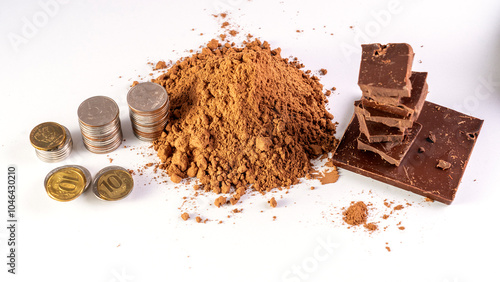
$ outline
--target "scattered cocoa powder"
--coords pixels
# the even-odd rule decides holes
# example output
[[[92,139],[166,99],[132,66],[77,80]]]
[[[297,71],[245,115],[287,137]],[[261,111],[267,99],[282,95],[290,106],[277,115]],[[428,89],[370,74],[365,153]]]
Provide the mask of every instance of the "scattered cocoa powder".
[[[197,223],[198,223],[202,222],[202,218],[198,216],[195,218]]]
[[[187,221],[190,217],[188,213],[183,213],[182,215],[181,213],[181,218],[185,221]]]
[[[214,203],[216,206],[220,208],[220,206],[221,206],[226,203],[226,198],[222,196],[221,196],[217,198]]]
[[[327,101],[318,78],[304,73],[299,65],[281,57],[279,48],[272,50],[267,42],[256,39],[239,48],[231,44],[220,45],[216,40],[210,41],[208,46],[200,52],[176,62],[168,71],[152,81],[164,86],[169,94],[171,104],[169,122],[160,138],[153,143],[161,162],[159,168],[165,170],[173,182],[178,183],[184,178],[196,176],[205,191],[230,194],[237,202],[251,183],[254,190],[263,193],[277,187],[285,187],[295,184],[311,170],[310,160],[326,152],[332,151],[338,141],[334,137],[336,125],[332,122],[333,116],[324,108]],[[219,197],[216,206],[224,204]]]
[[[319,73],[320,71],[320,75],[326,75],[327,73],[327,69],[321,68],[323,69],[320,69]]]
[[[374,223],[366,223],[368,224],[364,224],[364,226],[367,230],[372,231],[374,231],[378,229],[378,226]]]
[[[272,197],[269,202],[271,206],[271,207],[275,208],[277,206],[277,202],[274,197]]]
[[[368,214],[368,210],[366,205],[363,201],[359,201],[355,203],[352,203],[343,213],[343,219],[347,224],[352,225],[356,225],[365,224],[367,219]]]
[[[158,61],[154,69],[155,70],[163,69],[167,68],[167,65],[165,61]]]
[[[398,205],[393,208],[395,210],[401,210],[405,207],[402,205]]]

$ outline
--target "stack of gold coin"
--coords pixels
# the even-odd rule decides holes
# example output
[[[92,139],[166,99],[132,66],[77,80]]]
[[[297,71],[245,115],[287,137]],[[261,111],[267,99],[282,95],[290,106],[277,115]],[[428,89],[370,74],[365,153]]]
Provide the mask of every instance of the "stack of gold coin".
[[[97,173],[93,181],[92,188],[93,192],[97,198],[107,201],[114,201],[122,199],[129,195],[133,188],[134,182],[132,177],[129,171],[119,166],[108,166]]]
[[[167,117],[170,103],[168,94],[163,86],[150,82],[136,84],[127,94],[127,100],[129,108],[129,112],[132,125],[135,136],[141,140],[151,142],[157,139],[163,131],[167,123]]]
[[[102,96],[94,96],[81,103],[78,110],[79,123],[85,147],[91,152],[96,153],[107,153],[112,151],[119,147],[122,141],[122,134],[119,116],[119,108],[115,101],[108,97]]]
[[[45,162],[58,162],[63,160],[69,156],[72,150],[73,144],[70,132],[66,127],[54,122],[45,122],[34,127],[30,134],[30,141],[39,159]]]
[[[59,167],[49,172],[45,178],[44,185],[47,193],[52,199],[63,202],[71,201],[75,199],[88,189],[92,182],[91,174],[87,169],[81,166],[73,165],[69,165],[65,166]]]

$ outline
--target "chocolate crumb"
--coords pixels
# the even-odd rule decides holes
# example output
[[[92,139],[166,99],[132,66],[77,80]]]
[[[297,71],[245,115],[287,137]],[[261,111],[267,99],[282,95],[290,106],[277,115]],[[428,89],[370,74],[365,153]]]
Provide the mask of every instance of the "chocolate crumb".
[[[451,163],[448,162],[443,160],[439,160],[437,165],[436,167],[443,169],[441,170],[446,170],[450,168],[451,167]]]
[[[435,134],[434,134],[431,132],[430,132],[427,138],[427,142],[428,141],[432,143],[435,143],[436,142],[436,138]]]
[[[425,148],[423,147],[419,147],[418,150],[419,153],[424,153],[425,152]]]

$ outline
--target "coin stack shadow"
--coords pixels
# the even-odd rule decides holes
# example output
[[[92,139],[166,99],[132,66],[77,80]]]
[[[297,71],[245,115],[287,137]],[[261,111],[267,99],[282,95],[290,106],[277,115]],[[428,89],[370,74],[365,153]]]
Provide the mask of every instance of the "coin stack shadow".
[[[33,129],[30,135],[30,141],[35,149],[35,152],[38,158],[44,162],[53,163],[61,161],[67,158],[71,154],[73,146],[72,138],[69,130],[64,126],[54,122],[47,122],[40,124]]]
[[[137,138],[143,141],[150,142],[154,141],[159,137],[160,137],[168,121],[168,115],[170,103],[168,95],[165,89],[160,85],[150,82],[143,82],[133,87],[127,94],[127,100],[129,108],[129,113],[134,134]]]
[[[115,101],[108,97],[102,96],[94,96],[81,103],[78,110],[79,123],[82,135],[83,142],[86,148],[91,152],[101,154],[108,153],[118,148],[122,142],[123,138],[119,116],[119,108]]]

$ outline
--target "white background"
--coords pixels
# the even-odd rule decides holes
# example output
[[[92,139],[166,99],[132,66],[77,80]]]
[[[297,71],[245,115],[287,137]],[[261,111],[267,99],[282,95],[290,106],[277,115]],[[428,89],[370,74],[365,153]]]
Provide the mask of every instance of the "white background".
[[[379,1],[267,1],[219,0],[197,1],[73,1],[66,3],[46,0],[34,1],[2,0],[0,6],[0,82],[1,90],[0,132],[1,188],[0,274],[2,281],[214,281],[498,281],[498,254],[500,250],[498,220],[499,183],[498,146],[500,114],[500,1],[490,1]],[[131,82],[152,72],[147,62],[179,59],[220,33],[221,21],[211,15],[223,11],[229,11],[228,21],[242,33],[250,33],[283,49],[282,56],[296,56],[313,72],[326,67],[328,74],[320,78],[326,90],[334,86],[338,89],[330,98],[329,107],[339,125],[337,137],[341,137],[353,110],[352,103],[361,96],[356,84],[360,57],[360,43],[408,42],[416,53],[413,70],[428,72],[429,93],[428,100],[486,120],[452,206],[427,202],[421,197],[343,170],[338,183],[321,186],[318,181],[306,181],[288,191],[245,197],[243,203],[218,209],[211,204],[216,196],[209,194],[183,204],[182,197],[194,194],[189,185],[175,185],[165,176],[166,184],[151,180],[156,174],[135,175],[136,186],[129,198],[116,202],[101,202],[88,192],[73,202],[62,203],[52,200],[45,193],[42,180],[50,170],[60,165],[77,164],[85,166],[94,174],[114,159],[113,164],[136,169],[156,159],[146,144],[132,136],[125,97]],[[108,155],[95,155],[83,149],[76,113],[78,105],[87,98],[96,95],[107,95],[119,103],[126,148],[122,147]],[[58,122],[69,128],[76,145],[70,158],[58,164],[47,164],[38,160],[28,138],[32,128],[45,120]],[[18,229],[17,276],[7,274],[6,174],[9,163],[18,168]],[[379,223],[381,229],[371,234],[360,228],[349,228],[341,223],[341,208],[358,199],[372,203],[369,220]],[[384,221],[380,217],[391,210],[382,205],[385,199],[409,206]],[[278,208],[273,209],[266,203],[273,195],[278,201]],[[179,218],[181,211],[188,211],[193,218],[186,222]],[[192,219],[198,215],[211,220],[199,225]],[[230,212],[235,207],[244,209],[239,215]],[[406,230],[398,230],[400,220]]]

